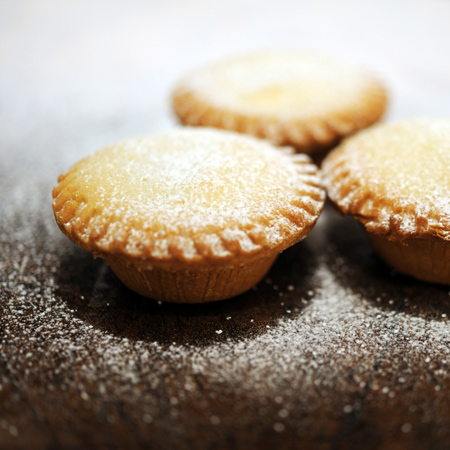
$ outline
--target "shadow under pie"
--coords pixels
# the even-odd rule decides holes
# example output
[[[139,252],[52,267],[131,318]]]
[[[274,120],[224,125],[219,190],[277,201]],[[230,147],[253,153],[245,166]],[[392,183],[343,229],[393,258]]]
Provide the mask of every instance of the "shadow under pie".
[[[132,340],[155,341],[161,344],[207,345],[229,339],[238,340],[262,334],[272,327],[276,327],[278,321],[284,317],[292,318],[303,310],[308,303],[308,293],[316,288],[314,278],[318,263],[316,255],[307,240],[288,249],[279,256],[268,273],[258,285],[246,292],[230,299],[215,302],[199,304],[181,304],[160,302],[138,295],[123,285],[103,260],[93,259],[91,255],[75,247],[62,258],[60,271],[56,274],[57,294],[73,308],[77,317],[104,332]]]
[[[358,295],[379,308],[389,311],[395,311],[423,317],[432,320],[445,320],[450,314],[450,306],[449,287],[420,281],[412,277],[400,274],[384,263],[377,255],[371,245],[361,225],[351,217],[344,217],[330,209],[330,215],[326,230],[326,240],[333,245],[333,251],[327,255],[328,262],[335,275],[336,282],[353,293]]]

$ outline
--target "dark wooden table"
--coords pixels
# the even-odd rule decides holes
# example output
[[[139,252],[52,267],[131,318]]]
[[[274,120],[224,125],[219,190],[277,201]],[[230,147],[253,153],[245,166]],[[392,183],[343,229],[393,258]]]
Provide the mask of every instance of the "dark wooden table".
[[[394,273],[377,259],[358,225],[327,208],[310,237],[282,254],[266,278],[252,291],[225,302],[194,306],[159,304],[128,291],[101,260],[96,260],[69,242],[56,227],[51,208],[51,191],[58,175],[85,154],[116,140],[173,125],[167,104],[169,85],[187,65],[187,55],[176,66],[169,52],[160,66],[155,42],[144,59],[132,51],[145,29],[149,40],[155,28],[145,26],[144,15],[159,31],[165,30],[164,13],[152,15],[152,7],[137,2],[128,7],[96,1],[84,8],[77,3],[31,2],[3,5],[0,74],[0,449],[146,449],[450,449],[450,288],[430,285]],[[164,36],[166,44],[177,29],[177,45],[186,50],[183,32],[189,28],[174,22]]]

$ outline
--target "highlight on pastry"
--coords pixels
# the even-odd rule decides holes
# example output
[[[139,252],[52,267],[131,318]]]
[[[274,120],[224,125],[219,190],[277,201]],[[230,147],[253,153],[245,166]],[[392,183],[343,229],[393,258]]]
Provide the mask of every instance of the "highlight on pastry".
[[[323,164],[324,180],[330,198],[343,213],[352,215],[363,224],[375,249],[386,262],[400,272],[430,282],[450,284],[450,119],[418,119],[376,126],[359,133],[345,141],[328,155]]]
[[[381,118],[387,106],[387,93],[382,83],[370,73],[354,66],[332,58],[312,53],[297,51],[268,51],[232,57],[201,67],[180,81],[173,93],[173,108],[180,121],[187,125],[216,127],[245,133],[269,140],[276,145],[289,145],[295,147],[297,151],[311,154],[331,148],[344,136],[373,124]]]
[[[228,131],[186,127],[170,131],[117,143],[79,161],[69,171],[58,178],[58,184],[53,190],[53,207],[56,220],[63,233],[82,248],[104,259],[126,286],[142,295],[163,301],[186,303],[197,303],[224,299],[235,296],[251,288],[265,275],[280,252],[296,243],[309,233],[322,210],[325,194],[317,168],[306,155],[295,155],[292,150],[275,148],[268,142]]]

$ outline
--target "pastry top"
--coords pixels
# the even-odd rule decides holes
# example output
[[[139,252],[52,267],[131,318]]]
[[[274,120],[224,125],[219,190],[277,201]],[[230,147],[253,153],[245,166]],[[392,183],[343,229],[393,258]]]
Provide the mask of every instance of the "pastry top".
[[[356,216],[370,232],[388,237],[392,240],[400,240],[411,237],[424,238],[433,236],[450,241],[450,119],[415,119],[392,124],[378,125],[349,138],[327,156],[322,166],[327,190],[331,199],[343,212]]]
[[[232,57],[199,69],[181,81],[174,94],[174,109],[183,122],[194,125],[209,125],[241,131],[267,138],[278,144],[293,144],[307,150],[307,145],[315,142],[324,143],[373,123],[383,114],[386,104],[386,92],[380,82],[367,72],[331,58],[311,53],[294,51],[272,51]]]
[[[99,256],[110,254],[120,255],[132,262],[149,266],[156,265],[176,269],[188,264],[189,268],[248,262],[253,258],[281,251],[306,236],[314,224],[323,206],[324,193],[317,169],[306,156],[289,154],[264,141],[230,132],[201,128],[194,129],[185,128],[137,139],[124,141],[99,151],[75,164],[66,174],[60,176],[53,192],[53,207],[58,225],[69,238],[85,249]]]

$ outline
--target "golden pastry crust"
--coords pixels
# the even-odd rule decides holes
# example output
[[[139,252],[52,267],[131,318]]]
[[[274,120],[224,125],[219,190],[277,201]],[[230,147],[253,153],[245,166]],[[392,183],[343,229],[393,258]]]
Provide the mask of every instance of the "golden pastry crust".
[[[305,155],[297,155],[274,148],[269,143],[246,136],[220,130],[183,128],[174,131],[122,142],[102,150],[78,162],[65,174],[60,176],[53,192],[53,208],[58,225],[69,238],[86,250],[106,259],[111,266],[121,273],[125,264],[139,268],[126,284],[144,286],[148,281],[137,281],[139,271],[166,270],[171,271],[222,270],[227,267],[252,264],[261,259],[267,260],[268,268],[276,255],[308,234],[318,217],[323,206],[324,193],[317,169]]]
[[[328,155],[323,164],[324,180],[330,198],[343,213],[352,215],[364,225],[373,245],[383,260],[400,272],[430,282],[450,284],[450,178],[447,171],[450,166],[450,119],[412,120],[391,124],[372,127],[348,139]]]
[[[173,93],[173,109],[183,124],[229,129],[267,139],[278,145],[289,145],[304,153],[313,153],[329,147],[348,134],[371,125],[380,119],[385,110],[387,102],[386,90],[380,82],[367,72],[331,59],[307,53],[286,51],[258,53],[230,58],[200,69],[181,81]]]
[[[341,211],[354,216],[363,223],[369,232],[385,236],[392,240],[401,240],[412,237],[417,238],[437,237],[450,241],[450,178],[447,171],[450,166],[450,119],[422,119],[375,126],[348,139],[328,155],[322,166],[328,195]]]

